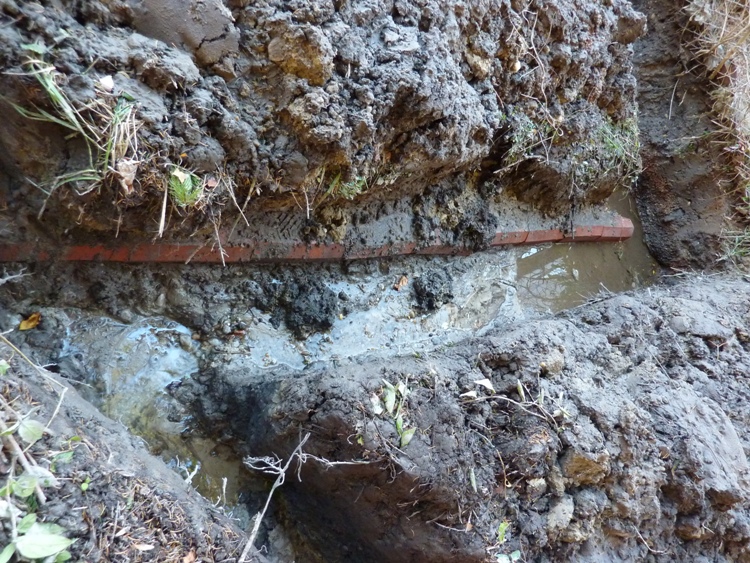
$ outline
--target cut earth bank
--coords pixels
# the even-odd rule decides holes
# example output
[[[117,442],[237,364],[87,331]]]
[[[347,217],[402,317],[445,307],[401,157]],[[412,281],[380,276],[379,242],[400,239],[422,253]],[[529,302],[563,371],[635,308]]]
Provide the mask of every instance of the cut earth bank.
[[[122,561],[219,561],[239,558],[248,535],[148,455],[136,440],[76,395],[88,378],[64,348],[73,315],[107,314],[126,324],[156,313],[182,322],[202,340],[177,340],[198,355],[199,370],[169,388],[182,405],[171,415],[214,437],[237,456],[290,455],[309,431],[304,451],[318,457],[291,471],[261,529],[252,558],[292,561],[750,561],[747,377],[750,303],[743,277],[681,275],[658,287],[600,301],[554,316],[517,315],[511,291],[480,334],[457,338],[450,311],[462,312],[442,263],[434,275],[406,279],[413,312],[402,320],[425,326],[427,339],[339,358],[316,356],[297,365],[264,363],[247,351],[258,326],[237,323],[237,312],[259,314],[323,349],[339,315],[354,318],[375,295],[364,290],[351,306],[331,282],[338,265],[315,268],[195,268],[35,265],[0,286],[3,330],[13,329],[33,311],[44,312],[39,326],[5,335],[20,351],[3,346],[5,417],[11,427],[15,413],[54,423],[23,457],[5,436],[9,480],[14,455],[54,471],[54,482],[41,470],[47,504],[34,492],[2,506],[3,542],[24,547],[23,514],[60,525],[74,558]],[[564,230],[585,206],[596,205],[632,176],[641,155],[645,166],[636,191],[650,249],[667,267],[705,266],[714,262],[727,203],[719,190],[728,162],[709,136],[711,100],[698,73],[682,73],[681,14],[664,2],[638,2],[639,13],[627,2],[369,3],[193,2],[179,25],[167,26],[171,2],[2,2],[2,89],[8,121],[0,133],[4,242],[149,241],[158,229],[168,239],[230,244],[227,226],[246,239],[359,241],[440,240],[481,250],[505,220],[544,219]],[[128,145],[102,167],[95,147],[48,122],[29,122],[5,102],[55,111],[24,60],[31,57],[60,71],[63,93],[79,109],[95,100],[118,108],[122,92],[135,96],[140,148]],[[201,205],[181,205],[175,182],[193,170]],[[387,262],[346,264],[340,270],[350,277],[389,267]],[[81,361],[103,372],[110,358],[102,345],[99,355]],[[268,488],[245,497],[252,514],[263,504]],[[512,266],[501,260],[495,273],[513,288]],[[98,115],[81,109],[82,122],[103,133]],[[60,373],[43,373],[24,362],[20,352]],[[91,166],[93,179],[68,182],[71,174]],[[642,147],[634,152],[637,117]]]

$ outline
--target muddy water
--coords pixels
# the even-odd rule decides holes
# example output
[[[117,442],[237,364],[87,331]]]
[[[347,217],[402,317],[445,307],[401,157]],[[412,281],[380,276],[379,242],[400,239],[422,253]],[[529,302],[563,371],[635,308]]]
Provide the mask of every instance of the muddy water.
[[[110,418],[120,422],[146,442],[151,452],[162,457],[167,464],[189,481],[207,498],[221,504],[236,505],[246,473],[241,463],[211,441],[186,432],[189,419],[178,404],[166,393],[169,384],[194,374],[198,370],[197,349],[190,332],[186,327],[164,318],[140,318],[129,324],[122,324],[107,318],[82,315],[70,320],[60,360],[72,363],[82,378],[82,385],[77,386],[80,392]]]
[[[654,282],[660,268],[650,255],[643,241],[643,231],[635,210],[635,204],[627,194],[617,193],[608,201],[610,207],[633,221],[635,228],[634,237],[619,243],[589,243],[559,244],[518,249],[519,256],[517,264],[517,284],[519,300],[523,306],[543,311],[557,312],[577,306],[596,296],[622,292]]]

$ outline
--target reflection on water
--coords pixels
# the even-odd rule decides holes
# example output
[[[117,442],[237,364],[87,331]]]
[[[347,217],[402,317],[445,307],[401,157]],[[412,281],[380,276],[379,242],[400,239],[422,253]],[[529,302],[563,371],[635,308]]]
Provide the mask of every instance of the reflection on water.
[[[584,242],[533,247],[523,247],[519,249],[517,284],[519,298],[522,304],[535,309],[555,312],[574,307],[601,293],[621,292],[652,283],[658,271],[657,263],[652,259],[642,240],[642,229],[632,202],[627,194],[615,194],[609,201],[610,207],[634,222],[635,233],[629,240],[617,243]]]

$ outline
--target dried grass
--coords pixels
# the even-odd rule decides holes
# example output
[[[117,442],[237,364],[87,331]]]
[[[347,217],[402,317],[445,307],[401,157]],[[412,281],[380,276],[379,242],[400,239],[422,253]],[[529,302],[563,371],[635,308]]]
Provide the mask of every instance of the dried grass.
[[[688,29],[690,33],[687,46],[705,69],[706,77],[712,81],[714,88],[711,93],[716,124],[723,148],[737,170],[736,185],[742,202],[740,212],[747,217],[750,197],[750,0],[689,0],[684,9],[689,18]]]

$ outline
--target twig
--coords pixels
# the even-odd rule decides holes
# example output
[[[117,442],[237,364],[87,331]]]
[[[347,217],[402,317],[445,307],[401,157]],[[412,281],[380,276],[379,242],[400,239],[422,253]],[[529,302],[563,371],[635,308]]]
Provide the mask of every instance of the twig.
[[[291,464],[295,457],[301,454],[302,448],[309,438],[311,433],[307,433],[296,447],[283,467],[281,465],[281,459],[268,457],[254,458],[245,458],[244,462],[247,467],[260,471],[267,474],[276,474],[277,478],[272,486],[262,510],[255,516],[254,523],[250,536],[237,563],[243,563],[247,560],[247,556],[253,548],[262,520],[269,507],[274,491],[284,483],[286,478],[286,472]]]
[[[169,189],[167,184],[165,181],[164,186],[164,195],[161,212],[159,228],[158,233],[158,237],[161,238],[164,232],[165,226],[166,216],[166,212],[168,196]]]
[[[25,274],[25,267],[19,273],[15,274],[7,274],[7,271],[4,270],[4,277],[0,278],[0,286],[10,282],[16,279],[28,276],[31,274]]]
[[[635,532],[650,553],[659,554],[665,554],[669,553],[669,550],[656,550],[649,546],[647,542],[640,533],[636,526],[633,523],[633,528]]]
[[[10,486],[6,486],[5,489],[6,495],[6,499],[8,506],[8,511],[10,515],[12,531],[12,539],[15,540],[17,539],[17,531],[16,516],[14,510],[15,506],[11,503],[10,494]],[[12,480],[15,468],[15,457],[11,463],[10,470],[8,474],[8,484]]]
[[[220,235],[217,223],[212,216],[211,221],[214,227],[215,234],[217,243],[219,249],[220,257],[222,262],[222,266],[226,268],[225,257],[229,255],[224,251],[220,238]]]
[[[241,216],[245,219],[246,223],[248,222],[246,217],[244,214],[246,208],[255,190],[256,181],[253,179],[246,198],[244,203],[240,211]],[[232,236],[239,222],[240,218],[238,215],[231,229],[227,238],[229,240]]]
[[[313,460],[324,465],[328,469],[335,466],[365,465],[372,463],[368,461],[342,461],[334,462],[311,454],[303,453],[303,447],[310,437],[309,431],[301,440],[289,457],[283,467],[281,466],[282,460],[277,457],[248,457],[243,460],[244,464],[249,468],[263,473],[278,476],[272,486],[262,510],[255,516],[252,531],[240,557],[237,563],[244,563],[253,547],[263,518],[270,504],[274,491],[285,482],[287,472],[293,460],[298,458],[297,479],[301,481],[300,473],[302,465],[309,460]]]
[[[670,100],[669,110],[668,115],[668,120],[671,120],[672,114],[672,110],[673,106],[674,98],[679,81],[679,79],[677,79],[673,88],[672,94]]]
[[[113,544],[116,537],[117,527],[119,517],[120,513],[120,509],[121,505],[118,501],[116,508],[116,511],[113,526],[111,537],[110,541],[106,544],[105,549],[108,556],[109,552],[109,548],[111,544]]]
[[[67,387],[63,387],[59,400],[53,413],[45,427],[45,431],[48,430],[52,422],[58,413],[65,395],[68,389]]]

